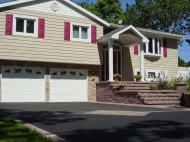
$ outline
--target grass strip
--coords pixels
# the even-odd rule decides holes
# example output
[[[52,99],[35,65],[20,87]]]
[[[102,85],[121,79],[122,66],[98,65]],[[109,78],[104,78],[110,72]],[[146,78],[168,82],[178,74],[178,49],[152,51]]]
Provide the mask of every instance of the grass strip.
[[[34,130],[30,129],[22,124],[16,122],[12,119],[4,115],[1,115],[0,113],[0,142],[54,142],[50,139],[45,137],[41,134],[37,132]]]

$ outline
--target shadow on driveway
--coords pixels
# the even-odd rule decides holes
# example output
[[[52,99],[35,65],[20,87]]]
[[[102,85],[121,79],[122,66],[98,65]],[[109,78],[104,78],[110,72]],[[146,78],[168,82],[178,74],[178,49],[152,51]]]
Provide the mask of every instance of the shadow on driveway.
[[[190,127],[185,126],[183,123],[180,123],[172,121],[167,121],[154,120],[150,121],[142,121],[138,123],[131,123],[127,126],[118,128],[116,127],[112,129],[90,129],[86,130],[82,129],[79,129],[75,131],[63,134],[61,133],[56,134],[72,142],[142,142],[153,142],[158,141],[156,142],[164,141],[168,142],[172,141],[183,142],[189,142],[190,140]]]

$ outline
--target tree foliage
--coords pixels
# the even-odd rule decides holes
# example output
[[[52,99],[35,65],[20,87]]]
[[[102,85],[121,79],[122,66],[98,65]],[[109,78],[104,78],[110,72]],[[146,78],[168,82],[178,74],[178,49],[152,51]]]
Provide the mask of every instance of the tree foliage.
[[[181,67],[186,67],[190,66],[190,60],[189,62],[185,62],[184,60],[179,57],[178,58],[178,66]]]
[[[119,20],[125,20],[125,19],[121,6],[121,1],[119,0],[98,0],[97,3],[93,4],[94,3],[89,3],[89,1],[88,0],[86,1],[81,2],[83,3],[78,3],[79,5],[93,13],[98,16],[102,19],[110,23],[118,23]]]
[[[126,6],[126,10],[125,14],[126,20],[126,24],[131,24],[138,27],[147,28],[166,32],[180,34],[185,34],[190,32],[188,23],[190,19],[190,0],[136,0],[136,4],[130,5],[127,2]]]

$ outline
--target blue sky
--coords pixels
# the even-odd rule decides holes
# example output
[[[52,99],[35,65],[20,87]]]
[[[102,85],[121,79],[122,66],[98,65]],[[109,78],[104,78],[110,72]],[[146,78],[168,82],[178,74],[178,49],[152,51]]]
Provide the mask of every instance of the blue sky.
[[[188,43],[184,41],[183,43],[181,47],[180,45],[178,48],[178,54],[180,57],[181,58],[185,60],[186,62],[189,61],[190,61],[190,45],[188,45]],[[125,11],[126,6],[126,2],[128,2],[130,4],[134,4],[135,2],[135,0],[121,0],[122,6],[122,7]],[[78,2],[87,1],[85,0],[72,0],[77,3]],[[186,34],[185,39],[190,39],[190,34],[188,35],[187,36]],[[0,0],[0,4],[2,2],[10,1],[8,0]],[[89,2],[93,2],[93,3],[97,1],[98,0],[89,0]]]

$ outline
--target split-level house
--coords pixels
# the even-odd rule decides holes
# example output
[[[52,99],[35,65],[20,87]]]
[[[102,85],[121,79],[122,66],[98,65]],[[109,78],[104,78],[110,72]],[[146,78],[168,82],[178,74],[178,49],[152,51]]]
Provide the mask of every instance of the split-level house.
[[[0,4],[0,65],[1,69],[0,88],[0,102],[69,102],[96,101],[96,83],[102,81],[113,81],[113,73],[120,73],[122,76],[121,80],[126,81],[134,81],[133,75],[139,73],[143,76],[142,81],[144,81],[144,76],[149,73],[158,76],[159,72],[163,71],[169,75],[174,76],[178,73],[178,56],[177,41],[184,36],[146,29],[136,28],[132,25],[126,26],[111,24],[103,20],[69,0],[18,0]]]

